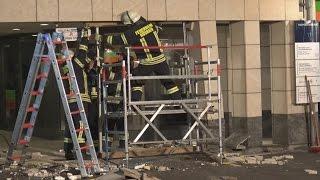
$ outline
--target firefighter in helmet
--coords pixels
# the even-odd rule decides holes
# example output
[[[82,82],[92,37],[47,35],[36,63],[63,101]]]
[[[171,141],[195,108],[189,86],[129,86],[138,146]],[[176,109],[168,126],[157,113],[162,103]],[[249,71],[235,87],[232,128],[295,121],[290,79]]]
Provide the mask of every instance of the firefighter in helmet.
[[[125,11],[121,17],[123,24],[128,25],[128,29],[124,32],[118,35],[106,35],[102,37],[104,42],[114,45],[121,45],[138,46],[147,47],[143,49],[134,49],[135,54],[140,62],[137,68],[132,71],[133,76],[149,76],[153,72],[157,75],[170,75],[169,67],[166,61],[166,57],[163,53],[163,49],[159,48],[148,48],[148,46],[162,46],[155,25],[149,22],[144,18],[137,13],[132,11]],[[172,80],[164,79],[160,82],[166,89],[170,99],[181,99],[181,94],[180,90],[176,84]],[[132,101],[139,101],[141,98],[143,89],[144,81],[132,81]]]
[[[88,52],[88,34],[86,30],[84,30],[79,44],[77,50],[75,54],[71,51],[69,51],[69,55],[72,59],[72,63],[80,93],[83,103],[84,109],[87,114],[88,111],[88,106],[91,101],[89,96],[88,85],[87,86],[88,81],[87,76],[86,67],[92,60],[87,56]],[[65,128],[64,135],[64,145],[65,159],[70,160],[75,159],[75,155],[73,151],[73,144],[69,128]],[[76,97],[75,95],[68,96],[68,101],[71,112],[79,111],[79,106],[78,108]],[[80,114],[76,114],[72,116],[75,129],[80,129],[84,126],[81,120]],[[84,131],[78,131],[77,134],[77,139],[81,147],[85,144],[85,136]],[[73,94],[72,87],[70,82],[65,82],[69,85],[66,85],[66,94]],[[64,65],[63,70],[63,74],[68,74],[68,68]],[[87,115],[88,118],[88,114]]]

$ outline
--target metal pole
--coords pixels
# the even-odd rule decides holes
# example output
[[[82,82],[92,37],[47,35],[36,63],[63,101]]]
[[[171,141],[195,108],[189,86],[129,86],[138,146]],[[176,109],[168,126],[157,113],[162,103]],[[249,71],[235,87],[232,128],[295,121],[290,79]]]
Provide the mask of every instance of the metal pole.
[[[218,111],[219,127],[219,152],[220,162],[222,165],[223,152],[222,145],[223,147],[222,140],[222,128],[221,111],[221,86],[220,82],[221,84],[220,69],[220,59],[218,59],[217,68],[218,84],[217,88],[218,92]]]
[[[187,33],[186,30],[187,32],[186,28],[186,24],[187,23],[183,22],[183,45],[186,46],[187,44]],[[188,56],[187,49],[188,48],[184,48],[184,57],[187,57]]]
[[[96,58],[98,70],[99,71],[98,74],[98,109],[99,117],[98,121],[99,127],[99,152],[103,152],[102,133],[102,122],[101,118],[102,114],[102,110],[101,93],[101,75],[100,70],[101,66],[100,59],[100,43],[98,39],[96,42]],[[96,35],[99,35],[99,27],[96,27]]]
[[[126,164],[127,168],[129,165],[129,158],[128,141],[128,133],[127,114],[128,116],[127,109],[127,94],[126,81],[126,77],[125,60],[123,60],[122,63],[122,71],[123,89],[123,98],[124,116],[124,122],[125,140],[125,148]],[[127,56],[129,56],[128,60],[130,60],[130,55]],[[130,88],[129,91],[130,93]]]
[[[313,1],[309,0],[306,0],[306,13],[307,15],[306,20],[314,20],[314,17],[313,12],[314,14],[313,7]]]
[[[104,145],[106,152],[106,161],[105,163],[107,167],[108,170],[109,166],[109,149],[112,148],[108,146],[108,140],[109,132],[108,127],[107,106],[107,99],[106,101],[108,87],[105,85],[104,84],[102,89],[103,97],[103,104],[104,102],[103,106],[104,112],[105,117],[104,115],[104,120],[105,126],[101,128],[106,128],[104,129],[105,141],[104,139],[105,145]],[[103,76],[103,81],[105,81],[105,69],[102,70],[103,74],[102,78]],[[102,140],[102,137],[101,138]]]
[[[211,59],[210,47],[207,47],[207,53],[208,69],[208,90],[209,100],[213,99],[212,98],[211,93],[211,76],[212,78],[211,72],[211,68],[210,57]]]
[[[133,143],[134,141],[134,143],[138,141],[147,129],[149,126],[149,124],[146,124],[144,127],[134,140]],[[166,104],[161,104],[161,105],[158,109],[153,115],[150,120],[150,122],[153,122],[158,115],[165,105]]]
[[[129,109],[131,109],[130,105],[131,103],[131,73],[130,60],[131,62],[130,55],[130,47],[126,47],[127,51],[127,69],[128,85],[128,101]],[[124,87],[126,87],[125,85]]]
[[[184,55],[182,59],[183,60],[184,68],[185,69],[181,69],[181,72],[185,74],[183,75],[190,75],[190,60],[188,54],[188,49],[186,48],[184,48]],[[185,84],[184,86],[187,99],[188,98],[190,98],[191,84],[191,80],[189,79],[185,79]],[[183,45],[186,46],[187,44],[187,35],[186,22],[184,22],[182,23],[183,27]],[[191,127],[191,120],[190,116],[187,116],[188,127],[189,131]],[[192,137],[192,135],[190,135],[190,140]]]

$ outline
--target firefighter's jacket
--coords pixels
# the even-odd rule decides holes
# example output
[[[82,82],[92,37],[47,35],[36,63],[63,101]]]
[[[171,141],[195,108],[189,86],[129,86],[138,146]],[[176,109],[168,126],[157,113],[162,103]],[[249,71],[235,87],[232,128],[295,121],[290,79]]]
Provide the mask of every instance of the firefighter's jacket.
[[[116,35],[109,35],[103,36],[103,41],[109,44],[115,45],[142,46],[146,47],[149,46],[162,46],[158,36],[157,30],[154,24],[147,22],[142,16],[139,21],[130,26],[128,30],[123,33]],[[165,56],[161,48],[151,49],[146,48],[144,49],[135,49],[133,50],[140,61],[140,64],[145,65],[154,65],[162,62],[166,60]]]
[[[84,37],[82,38],[81,38],[79,46],[77,51],[75,55],[72,60],[72,62],[74,70],[81,96],[82,100],[83,101],[87,102],[91,102],[89,95],[88,86],[88,81],[87,74],[85,70],[85,66],[86,68],[89,62],[90,64],[91,59],[87,57],[88,49],[88,39]],[[68,102],[71,103],[76,102],[76,98],[75,96],[71,96],[69,97],[68,98]],[[64,86],[66,87],[66,93],[70,93],[71,86],[70,81],[69,81],[68,85]],[[68,74],[68,71],[64,70],[64,74]]]

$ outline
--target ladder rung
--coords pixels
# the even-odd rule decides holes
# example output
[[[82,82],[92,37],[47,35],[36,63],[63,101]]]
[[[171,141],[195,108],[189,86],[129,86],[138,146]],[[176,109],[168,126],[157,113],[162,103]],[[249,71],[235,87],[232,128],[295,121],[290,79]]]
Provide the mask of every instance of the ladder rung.
[[[93,145],[86,145],[82,147],[80,147],[80,150],[87,150],[91,147],[93,147]]]
[[[32,96],[36,96],[44,93],[41,91],[32,91],[31,94]]]
[[[58,59],[57,60],[58,64],[60,65],[64,64],[67,60],[66,58],[60,58]]]
[[[91,162],[89,163],[85,163],[85,168],[87,169],[88,168],[92,168],[95,164]]]
[[[25,145],[29,143],[27,140],[23,139],[22,138],[19,142],[20,145]]]
[[[49,56],[45,55],[43,56],[41,56],[41,61],[45,63],[49,62],[50,58],[49,60]]]
[[[58,44],[62,44],[63,42],[64,41],[59,41],[55,40],[51,42],[53,42],[53,44],[57,45]]]
[[[15,156],[8,157],[8,159],[12,161],[16,161],[21,159],[21,156],[17,156],[19,155]]]
[[[85,130],[87,128],[81,128],[74,130],[77,132],[81,132]]]
[[[47,78],[48,76],[48,74],[46,73],[41,73],[37,75],[36,79],[38,79]]]
[[[30,113],[28,112],[34,112],[38,110],[32,106],[28,108],[27,108],[26,112]]]
[[[81,114],[79,113],[84,111],[82,111],[79,110],[71,112],[71,115]]]
[[[24,129],[32,128],[34,125],[30,123],[26,123],[24,124],[23,124],[22,128],[23,126],[23,130]]]
[[[61,79],[63,80],[67,80],[71,77],[69,76],[62,76]]]
[[[75,93],[73,92],[71,92],[67,94],[68,99],[69,98],[75,96]]]

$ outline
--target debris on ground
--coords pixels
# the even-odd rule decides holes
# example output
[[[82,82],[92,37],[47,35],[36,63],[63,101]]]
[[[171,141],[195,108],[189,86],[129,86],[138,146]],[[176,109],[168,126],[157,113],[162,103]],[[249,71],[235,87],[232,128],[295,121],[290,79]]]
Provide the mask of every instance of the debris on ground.
[[[72,180],[76,180],[81,179],[81,175],[74,175],[71,173],[67,173],[67,175],[68,179]]]
[[[134,168],[135,170],[142,169],[147,165],[145,164],[139,164],[141,165],[136,165]]]
[[[147,165],[142,168],[145,170],[149,170],[150,171],[152,167],[148,165]]]
[[[234,150],[242,150],[246,149],[246,143],[250,137],[248,134],[241,131],[237,131],[237,132],[232,133],[229,137],[225,139],[225,146],[230,148]]]
[[[27,171],[27,175],[30,177],[38,177],[43,178],[52,176],[52,174],[48,172],[48,171],[44,169],[40,170],[33,168],[34,169],[30,169]]]
[[[157,170],[161,172],[165,171],[169,171],[171,169],[169,168],[164,166],[160,166],[156,168]]]
[[[317,175],[317,170],[305,169],[304,171],[311,175]]]
[[[54,177],[54,180],[65,180],[65,178],[61,176],[58,176]]]
[[[142,179],[145,180],[160,180],[160,179],[153,176],[149,175],[145,173],[143,173]]]
[[[241,155],[238,153],[227,153],[229,154],[225,154],[225,161],[228,161],[223,164],[233,165],[238,164],[246,165],[244,164],[251,165],[261,165],[259,164],[266,165],[280,165],[280,166],[284,165],[290,160],[294,159],[295,158],[291,155],[286,155],[274,156],[267,158],[261,155]]]
[[[277,160],[273,158],[268,158],[264,159],[261,163],[262,164],[277,165],[278,164]]]
[[[125,168],[121,168],[121,171],[123,171],[125,177],[127,178],[136,179],[140,180],[142,178],[142,174],[141,174],[136,170]]]
[[[210,180],[237,180],[237,177],[227,176],[222,176],[220,177],[216,176],[212,176],[211,178],[210,176]]]
[[[33,152],[35,153],[31,153],[31,158],[34,159],[40,159],[44,157],[45,156],[40,153],[42,152]]]

